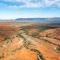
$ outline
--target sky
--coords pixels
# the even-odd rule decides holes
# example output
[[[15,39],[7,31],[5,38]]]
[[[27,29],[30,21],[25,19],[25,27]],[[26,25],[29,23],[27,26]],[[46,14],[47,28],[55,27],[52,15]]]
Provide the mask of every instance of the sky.
[[[56,17],[60,17],[60,0],[0,0],[0,19],[10,19],[23,18],[47,18]]]

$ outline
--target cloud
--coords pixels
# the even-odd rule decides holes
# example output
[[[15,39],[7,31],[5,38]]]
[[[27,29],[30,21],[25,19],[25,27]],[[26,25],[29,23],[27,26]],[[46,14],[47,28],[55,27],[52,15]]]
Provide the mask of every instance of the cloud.
[[[0,0],[0,6],[3,2],[4,5],[9,6],[14,6],[21,7],[25,7],[32,8],[30,7],[34,8],[47,7],[60,7],[60,0]]]
[[[60,0],[45,0],[45,6],[48,7],[60,7]]]

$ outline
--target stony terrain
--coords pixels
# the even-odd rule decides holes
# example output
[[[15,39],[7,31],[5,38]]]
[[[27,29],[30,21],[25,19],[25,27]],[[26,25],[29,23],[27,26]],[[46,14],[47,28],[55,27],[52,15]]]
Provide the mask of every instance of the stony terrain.
[[[15,24],[9,23],[4,23],[0,24],[0,60],[60,60],[60,28],[58,27],[54,27],[48,26],[46,25],[47,26],[39,24],[34,23],[36,24],[32,23],[34,24],[30,23],[13,23]]]

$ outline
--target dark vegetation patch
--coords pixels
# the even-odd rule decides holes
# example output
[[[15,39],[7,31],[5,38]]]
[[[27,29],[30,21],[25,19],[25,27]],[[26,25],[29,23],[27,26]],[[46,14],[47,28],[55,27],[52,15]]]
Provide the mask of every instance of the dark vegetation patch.
[[[56,48],[57,51],[60,52],[60,46],[59,44]]]
[[[4,58],[4,53],[0,52],[0,59]]]
[[[34,32],[33,33],[32,31],[31,36],[35,38],[39,38],[40,37],[38,33]]]
[[[34,25],[36,26],[24,26],[20,27],[19,26],[20,30],[32,29],[32,28],[36,29],[43,30],[54,28],[56,27],[44,26]]]
[[[56,28],[56,27],[44,26],[38,25],[34,25],[32,26],[23,26],[18,28],[23,31],[28,35],[32,35],[30,36],[37,38],[39,37],[39,34],[37,34],[45,30],[52,29]],[[31,28],[32,30],[35,29],[37,30],[35,33],[31,31],[31,33],[29,32],[30,30]],[[37,32],[37,33],[36,34],[36,32]]]
[[[10,36],[6,36],[4,39],[5,42],[8,43],[13,41],[11,39]]]

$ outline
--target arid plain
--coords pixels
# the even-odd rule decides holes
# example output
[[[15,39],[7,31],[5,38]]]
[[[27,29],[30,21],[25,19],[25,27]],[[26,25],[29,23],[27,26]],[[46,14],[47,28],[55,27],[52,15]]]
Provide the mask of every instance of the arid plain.
[[[51,26],[45,25],[47,24],[33,23],[21,23],[17,22],[19,23],[14,22],[10,23],[11,22],[5,23],[7,22],[3,23],[0,23],[0,60],[60,60],[60,27]]]

